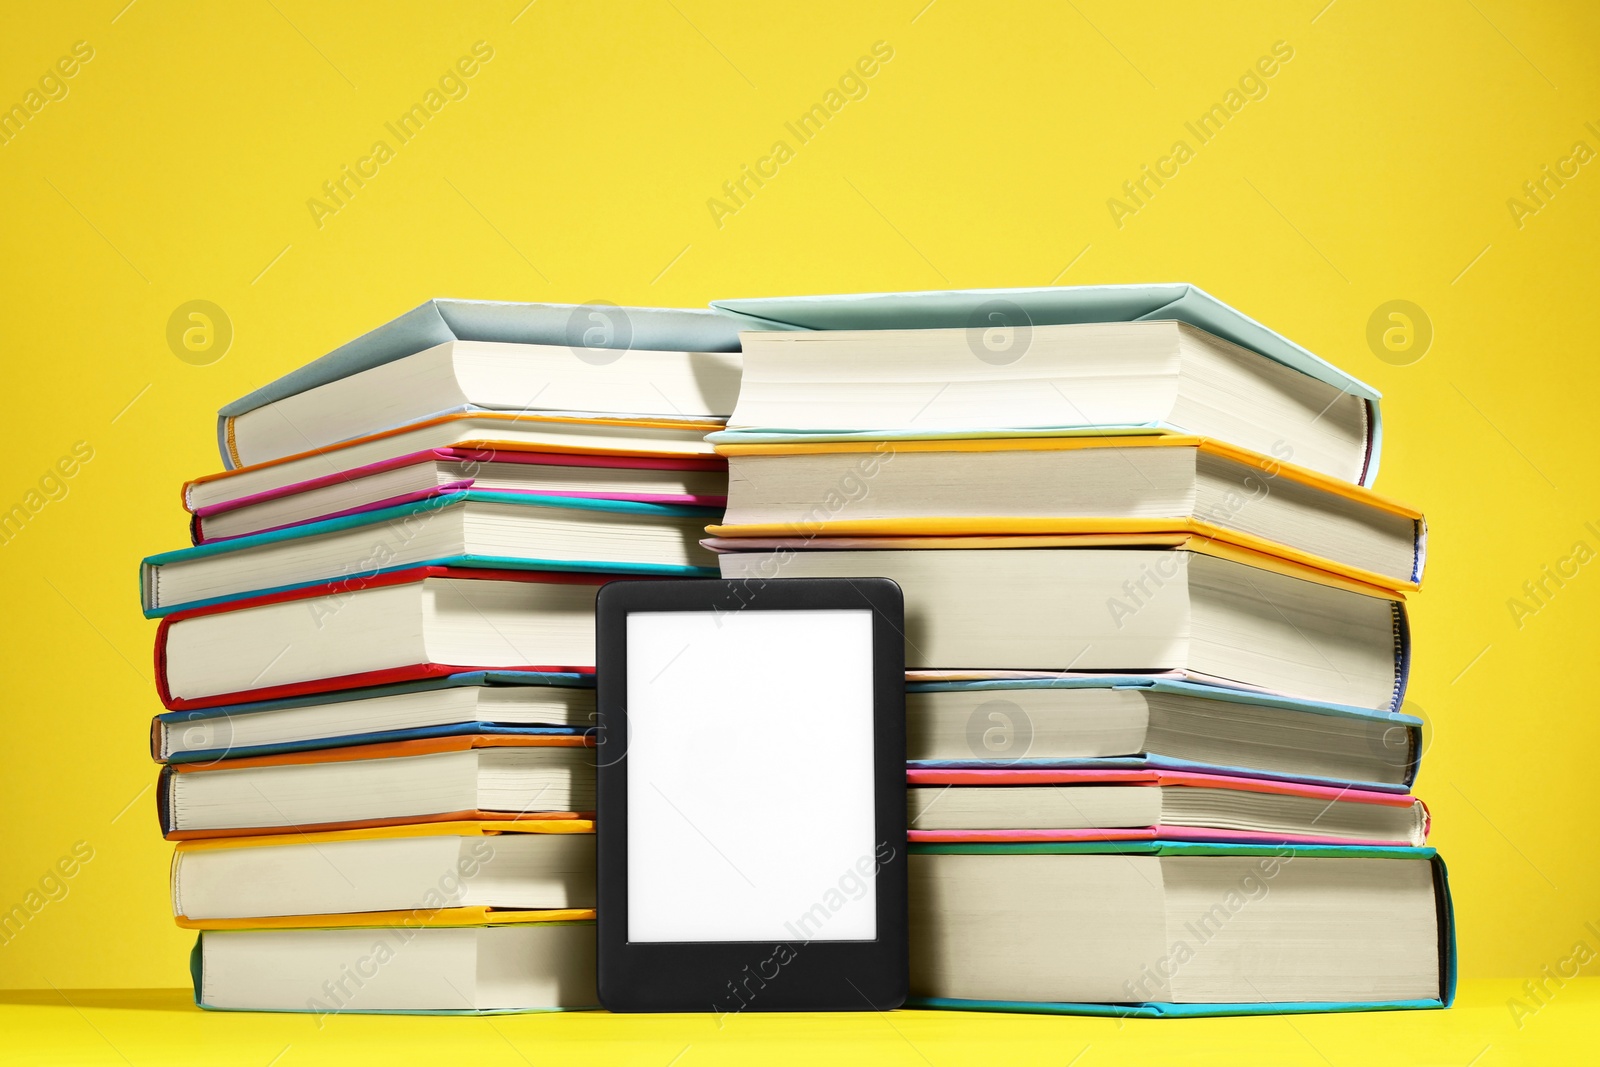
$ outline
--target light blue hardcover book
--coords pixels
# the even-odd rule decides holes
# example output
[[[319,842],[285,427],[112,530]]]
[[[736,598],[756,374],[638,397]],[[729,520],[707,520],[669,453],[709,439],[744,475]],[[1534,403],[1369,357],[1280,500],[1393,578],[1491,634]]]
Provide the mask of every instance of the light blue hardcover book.
[[[568,346],[580,351],[643,349],[697,352],[738,352],[738,321],[709,309],[624,308],[605,304],[573,305],[449,299],[433,299],[339,347],[324,356],[222,407],[218,416],[218,443],[224,464],[229,470],[239,466],[228,441],[230,420],[271,403],[451,341],[473,341]]]
[[[1414,782],[1425,744],[1422,719],[1396,710],[1377,710],[1250,690],[1197,683],[1160,675],[1063,675],[908,683],[908,769],[1080,769],[1150,768],[1215,773],[1402,793]],[[1326,749],[1330,743],[1343,745],[1345,759],[1375,768],[1382,778],[1301,773],[1269,767],[1187,759],[1149,749],[1096,756],[1041,755],[1049,713],[1031,712],[1019,702],[1043,692],[1086,689],[1166,694],[1204,703],[1188,705],[1197,710],[1210,705],[1225,715],[1228,707],[1287,710],[1300,720],[1303,744]],[[920,694],[970,694],[964,751],[940,757],[918,757],[921,746],[936,746],[920,719]],[[1277,750],[1288,746],[1287,736],[1279,731],[1267,737],[1242,722],[1227,728]],[[1190,716],[1178,732],[1203,731],[1206,727]],[[1332,737],[1318,729],[1319,720],[1333,724]],[[1071,716],[1066,701],[1058,714]],[[1152,715],[1148,706],[1140,710],[1145,717]]]
[[[1381,446],[1379,392],[1285,337],[1187,282],[1147,284],[827,295],[715,300],[712,307],[741,318],[752,331],[966,330],[976,356],[994,369],[1023,368],[1028,332],[1037,327],[1078,324],[1171,321],[1183,323],[1321,382],[1359,401],[1365,410],[1365,458],[1354,481],[1370,486],[1376,477]],[[796,442],[824,437],[873,439],[1076,434],[1111,435],[1184,431],[1159,421],[1133,422],[1090,419],[1063,402],[1054,424],[996,425],[987,430],[921,430],[912,422],[891,430],[869,426],[821,431],[805,426],[748,425],[736,415],[729,428],[711,437],[717,443]],[[992,330],[1011,330],[999,351],[984,351],[981,340]],[[755,365],[747,344],[747,384]],[[917,415],[925,426],[935,422],[924,410]]]

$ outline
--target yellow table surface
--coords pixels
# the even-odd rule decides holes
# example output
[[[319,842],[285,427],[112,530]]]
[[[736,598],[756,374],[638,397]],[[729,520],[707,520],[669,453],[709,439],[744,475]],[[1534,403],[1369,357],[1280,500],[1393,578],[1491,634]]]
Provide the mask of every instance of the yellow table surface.
[[[1464,1067],[1594,1062],[1600,1030],[1600,977],[1549,985],[1545,1005],[1518,1019],[1507,1004],[1514,996],[1533,1007],[1522,984],[1512,981],[1464,982],[1456,1007],[1446,1011],[1191,1020],[1125,1020],[917,1011],[852,1014],[748,1014],[728,1019],[720,1029],[712,1015],[615,1015],[599,1012],[487,1017],[335,1016],[321,1021],[308,1015],[201,1012],[184,989],[0,991],[0,1064],[247,1064],[259,1067],[416,1063],[490,1065],[633,1064],[651,1067],[699,1067],[710,1064],[902,1064],[922,1067],[969,1062],[1051,1064],[1057,1067],[1103,1067],[1116,1064],[1301,1064],[1328,1067],[1422,1064]]]

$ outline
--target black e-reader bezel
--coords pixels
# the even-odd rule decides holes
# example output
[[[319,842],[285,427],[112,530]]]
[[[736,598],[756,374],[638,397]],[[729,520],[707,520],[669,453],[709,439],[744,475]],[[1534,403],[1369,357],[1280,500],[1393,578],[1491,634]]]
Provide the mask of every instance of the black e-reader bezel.
[[[908,993],[907,849],[904,692],[904,610],[901,589],[888,578],[622,580],[603,586],[596,601],[597,679],[597,918],[599,999],[606,1008],[620,1012],[887,1010],[901,1005]],[[872,653],[874,842],[887,843],[893,854],[880,860],[875,879],[876,933],[875,940],[809,941],[629,942],[628,654],[627,619],[634,612],[701,612],[860,610],[871,611]],[[750,981],[752,972],[778,970],[770,980]]]

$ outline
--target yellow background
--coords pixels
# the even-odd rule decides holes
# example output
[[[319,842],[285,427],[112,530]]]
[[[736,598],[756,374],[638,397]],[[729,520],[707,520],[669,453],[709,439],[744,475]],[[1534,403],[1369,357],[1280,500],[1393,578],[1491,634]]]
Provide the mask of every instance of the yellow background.
[[[216,469],[215,408],[432,296],[696,306],[716,297],[814,292],[1182,280],[1196,283],[1383,390],[1387,433],[1379,490],[1425,509],[1431,528],[1428,582],[1412,604],[1417,659],[1410,700],[1432,723],[1420,785],[1454,879],[1465,976],[1520,980],[1566,958],[1580,939],[1600,950],[1600,876],[1593,847],[1599,563],[1589,562],[1519,625],[1507,603],[1583,543],[1600,553],[1600,485],[1594,448],[1600,164],[1592,161],[1519,226],[1506,202],[1581,142],[1600,150],[1600,12],[1580,2],[1532,9],[1502,0],[1440,3],[1000,4],[958,0],[773,5],[676,0],[321,5],[295,0],[202,4],[111,0],[10,8],[0,40],[0,106],[17,101],[82,40],[95,54],[0,152],[4,451],[0,511],[20,502],[80,440],[92,458],[0,551],[5,660],[5,763],[0,778],[0,908],[9,908],[81,840],[94,856],[0,953],[0,987],[180,986],[191,936],[172,927],[147,749],[153,624],[140,618],[134,573],[140,556],[186,543],[179,483]],[[223,359],[194,366],[168,348],[168,316],[195,298],[223,307],[235,334]],[[1422,307],[1435,335],[1421,360],[1393,366],[1367,346],[1368,316],[1397,298]],[[408,145],[384,130],[480,40],[494,55]],[[880,40],[894,55],[809,144],[784,130]],[[1294,54],[1208,144],[1185,130],[1281,40]],[[382,137],[397,153],[320,228],[306,202]],[[1120,228],[1106,202],[1183,139],[1195,155]],[[783,139],[794,156],[735,213],[716,219],[707,202]],[[1520,1038],[1501,1001],[1487,999],[1507,1043]]]

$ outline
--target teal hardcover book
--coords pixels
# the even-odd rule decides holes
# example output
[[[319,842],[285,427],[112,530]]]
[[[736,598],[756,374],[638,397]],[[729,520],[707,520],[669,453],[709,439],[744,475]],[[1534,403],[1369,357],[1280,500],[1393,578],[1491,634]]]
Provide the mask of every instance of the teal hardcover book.
[[[461,925],[445,917],[451,909],[420,909],[407,913],[403,926],[367,925],[363,920],[303,927],[201,931],[190,954],[190,974],[195,1004],[204,1010],[306,1013],[322,1017],[343,1014],[416,1015],[482,1015],[587,1010],[599,1007],[595,973],[593,920],[528,921],[536,912],[515,913],[503,923]]]
[[[400,505],[205,544],[147,557],[141,564],[141,588],[145,617],[157,618],[179,611],[425,566],[606,573],[669,577],[716,577],[713,557],[696,543],[703,525],[721,515],[721,509],[578,497],[541,496],[470,489]],[[536,523],[534,532],[518,529]]]
[[[1445,864],[1430,847],[1181,843],[1161,840],[1142,842],[912,844],[912,994],[906,1006],[936,1009],[1155,1018],[1448,1008],[1454,999],[1457,975],[1454,918]],[[973,862],[1081,857],[1093,860],[1220,858],[1234,862],[1206,871],[1191,864],[1186,876],[1165,883],[1161,866],[1132,872],[1130,862],[1104,862],[1080,885],[1057,878],[1054,899],[1039,898],[1031,910],[1002,895],[1027,872],[1014,864],[990,877],[982,915],[961,909],[960,870],[917,865],[934,857]],[[1025,983],[1035,962],[1049,985],[1067,989],[1086,972],[1099,973],[1097,988],[1117,987],[1122,995],[1082,1000],[969,995],[990,981],[1001,994]],[[1143,936],[1127,919],[1135,908],[1126,898],[1158,898],[1163,891],[1179,901],[1167,911],[1167,925]],[[1361,987],[1364,980],[1375,995],[1300,999],[1262,994],[1304,983]],[[991,949],[1003,952],[1006,973],[981,979],[971,974]],[[1052,939],[1050,919],[1061,913],[1078,935],[1075,947]],[[1303,915],[1332,893],[1347,907],[1309,921]],[[1425,871],[1378,873],[1372,862],[1425,864]],[[1399,936],[1415,942],[1405,963],[1383,940]],[[1208,990],[1240,989],[1246,996],[1210,998]],[[1316,866],[1344,862],[1369,864],[1366,871]],[[1429,995],[1390,996],[1380,991],[1409,983],[1404,992]],[[1320,955],[1331,951],[1338,960],[1318,972]],[[1012,942],[1020,936],[1040,948],[1022,952]],[[1165,999],[1138,994],[1181,991],[1190,995]],[[1353,941],[1362,923],[1375,944]],[[1096,898],[1097,882],[1113,886]]]

